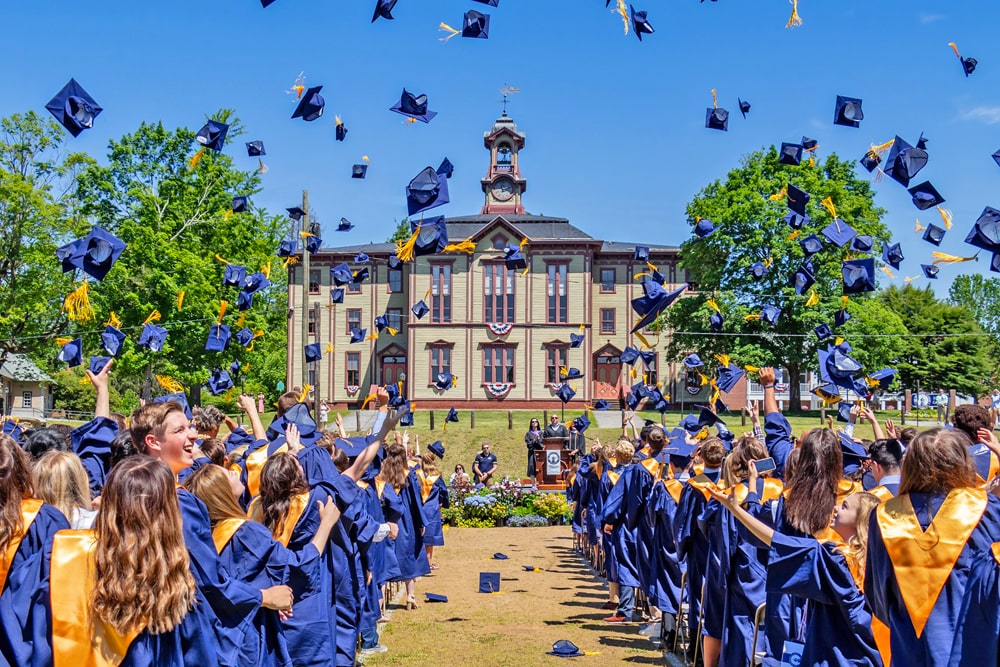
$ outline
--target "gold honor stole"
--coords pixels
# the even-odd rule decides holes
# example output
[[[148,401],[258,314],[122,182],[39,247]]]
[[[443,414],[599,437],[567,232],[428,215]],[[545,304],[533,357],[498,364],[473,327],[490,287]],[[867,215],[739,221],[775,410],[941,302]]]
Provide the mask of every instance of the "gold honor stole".
[[[423,502],[426,502],[430,496],[434,486],[440,475],[426,476],[422,470],[417,470],[416,473],[421,485],[421,497]]]
[[[212,530],[212,534],[213,540],[217,553],[220,554],[238,530],[246,521],[245,519],[229,518],[220,520]]]
[[[891,491],[884,486],[880,485],[869,490],[868,492],[877,497],[880,501],[885,502],[893,498],[894,497]]]
[[[861,483],[842,478],[838,482],[838,486],[836,494],[836,500],[835,504],[839,506],[846,498],[855,493],[863,492],[863,486]]]
[[[640,463],[652,476],[654,480],[658,480],[661,478],[664,465],[652,458],[645,458],[640,461]]]
[[[681,494],[683,490],[683,483],[675,479],[663,479],[662,482],[671,496],[675,501],[675,503],[679,503]]]
[[[568,477],[567,484],[570,488],[573,486],[576,480],[576,474],[574,473]]]
[[[0,561],[0,591],[5,585],[10,567],[23,538],[27,533],[31,525],[37,516],[43,503],[41,500],[33,499],[24,499],[21,503],[21,510],[23,527],[19,535],[15,535],[8,546]]]
[[[876,507],[877,518],[886,550],[890,558],[903,600],[917,637],[921,636],[932,609],[968,540],[987,507],[987,493],[981,489],[957,488],[949,493],[926,531],[922,530],[908,495],[899,496]]]
[[[382,499],[385,486],[386,486],[386,482],[379,478],[375,478],[375,484],[376,490],[379,498]]]
[[[261,472],[268,458],[268,445],[264,445],[259,449],[252,453],[246,458],[247,480],[247,487],[253,497],[259,496],[259,489]],[[282,444],[273,454],[283,453],[288,451],[287,444]]]
[[[760,504],[774,500],[781,496],[783,489],[783,485],[781,481],[768,478],[762,478],[764,483],[762,494],[759,498]],[[735,496],[738,504],[742,505],[750,491],[747,485],[742,483],[737,485],[730,490],[724,491],[728,493],[732,492]]]
[[[620,478],[621,472],[614,470],[608,470],[607,472],[612,488],[616,485]]]
[[[274,538],[283,545],[287,547],[295,527],[302,515],[309,501],[309,492],[294,495],[290,498],[288,510],[286,516]],[[251,502],[248,512],[248,518],[259,523],[263,523],[263,515],[258,497]]]
[[[711,500],[711,495],[708,489],[713,488],[718,489],[717,483],[710,481],[712,480],[702,473],[695,477],[688,480],[688,483],[704,495],[706,501]]]
[[[91,617],[90,604],[95,585],[94,551],[96,546],[96,533],[91,530],[62,530],[54,536],[51,559],[50,592],[52,615],[53,667],[117,667],[123,660],[131,643],[144,628],[140,627],[122,635],[104,623]]]

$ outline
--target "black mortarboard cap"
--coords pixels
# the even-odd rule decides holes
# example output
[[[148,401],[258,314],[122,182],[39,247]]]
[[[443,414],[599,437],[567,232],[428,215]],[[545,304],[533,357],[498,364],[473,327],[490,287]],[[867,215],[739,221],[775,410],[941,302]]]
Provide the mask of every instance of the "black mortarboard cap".
[[[126,244],[112,234],[95,225],[76,247],[73,255],[69,261],[75,266],[98,281],[103,279],[126,248]]]
[[[835,313],[834,318],[834,327],[841,327],[848,321],[853,317],[850,314],[847,310],[842,308]]]
[[[312,343],[304,346],[304,351],[306,363],[309,363],[319,361],[322,357],[322,351],[320,343]]]
[[[218,395],[226,391],[234,386],[230,373],[226,370],[216,369],[212,371],[207,383],[209,390],[213,395]]]
[[[634,252],[634,260],[640,262],[648,262],[650,257],[649,252],[649,248],[645,246],[636,246]]]
[[[366,176],[368,165],[364,163],[361,163],[352,165],[352,170],[351,177],[355,179],[364,179]]]
[[[320,251],[322,244],[322,239],[317,235],[307,236],[305,240],[305,250],[312,254],[318,253]]]
[[[425,316],[430,310],[429,308],[423,300],[420,300],[411,307],[411,310],[417,318],[418,320]]]
[[[827,323],[823,323],[814,327],[814,332],[818,340],[821,341],[834,335],[831,328]]]
[[[706,115],[705,128],[723,131],[728,131],[728,126],[729,112],[725,109],[720,107],[706,108]]]
[[[818,148],[819,144],[818,140],[803,136],[801,140],[801,144],[804,150],[813,150]]]
[[[663,287],[651,280],[646,280],[643,284],[645,296],[632,300],[633,307],[641,317],[631,330],[633,333],[649,325],[686,290],[687,284],[667,293]]]
[[[353,273],[351,282],[357,284],[361,283],[369,277],[369,269],[366,267],[362,267],[364,268],[359,269]]]
[[[428,603],[447,603],[448,601],[447,596],[440,594],[428,592],[425,592],[425,597]]]
[[[244,212],[248,209],[248,198],[245,196],[233,196],[231,204],[231,209],[233,213],[237,213]]]
[[[802,156],[803,148],[800,144],[782,142],[779,152],[778,157],[779,164],[792,165],[800,165]]]
[[[904,259],[899,243],[892,243],[883,245],[882,261],[896,269],[900,269],[900,264]]]
[[[743,117],[746,118],[746,114],[750,111],[751,107],[750,103],[739,98],[738,99],[738,103],[739,109]]]
[[[500,592],[500,573],[492,572],[481,572],[479,580],[479,593],[491,593]]]
[[[474,38],[487,39],[489,35],[490,15],[479,12],[475,10],[470,10],[465,13],[463,21],[463,28],[461,33],[463,37]]]
[[[302,208],[295,206],[297,207],[290,207],[286,209],[290,218],[297,221],[301,219],[306,213]]]
[[[206,351],[213,351],[220,352],[228,349],[231,338],[231,333],[229,325],[217,324],[212,324],[206,341],[205,348]]]
[[[398,0],[377,0],[372,19],[372,24],[380,17],[391,20],[395,17],[391,16],[391,12],[395,6]]]
[[[352,328],[350,332],[350,342],[351,344],[363,342],[366,336],[367,330],[365,329]]]
[[[987,206],[978,218],[967,236],[964,242],[991,252],[1000,251],[1000,211],[991,207]]]
[[[701,406],[697,424],[697,431],[704,427],[711,427],[720,423],[725,425],[725,422],[718,417],[708,406]]]
[[[875,170],[881,162],[882,158],[880,154],[872,150],[868,150],[865,154],[859,161],[859,162],[869,173]]]
[[[416,96],[409,92],[404,88],[399,102],[389,109],[405,116],[427,123],[437,115],[437,112],[428,110],[428,99],[426,93]]]
[[[846,261],[842,263],[843,294],[855,294],[875,291],[874,258],[867,258]]]
[[[448,244],[448,237],[447,226],[444,216],[437,216],[420,221],[410,220],[411,232],[416,232],[419,226],[419,233],[415,239],[413,253],[415,257],[435,254],[443,251]]]
[[[914,205],[920,210],[925,210],[943,203],[945,200],[929,181],[925,181],[907,190],[911,194]]]
[[[246,142],[247,152],[249,157],[257,157],[266,155],[266,153],[263,141],[255,140],[254,141]]]
[[[812,234],[799,240],[800,247],[807,258],[821,251],[823,247],[823,242],[814,234]]]
[[[885,173],[904,186],[908,186],[911,179],[927,164],[928,156],[926,151],[912,147],[897,135],[894,140],[887,158]]]
[[[839,218],[835,218],[835,220],[822,230],[822,234],[830,241],[839,247],[842,247],[848,243],[857,236],[857,232],[848,224]]]
[[[83,130],[92,128],[94,120],[103,110],[97,103],[72,77],[69,82],[50,100],[46,107],[55,118],[61,124],[76,138]]]
[[[440,175],[443,175],[447,178],[451,178],[454,171],[454,166],[449,159],[445,157],[435,172]]]
[[[815,283],[815,277],[811,263],[807,262],[798,268],[791,278],[791,284],[797,294],[801,295],[810,287]]]
[[[834,124],[857,128],[864,117],[861,99],[837,95],[836,101]]]
[[[406,196],[408,212],[411,216],[450,202],[446,176],[436,173],[434,169],[428,166],[412,179],[406,187]]]
[[[578,368],[573,367],[565,369],[565,373],[560,369],[560,377],[563,381],[583,378],[583,373]],[[650,350],[650,364],[655,360],[655,352]],[[641,352],[640,354],[646,361],[645,353]]]
[[[651,34],[655,31],[647,19],[647,11],[636,11],[630,3],[630,14],[632,29],[640,41],[642,41],[642,34]]]
[[[556,641],[553,645],[552,650],[546,654],[564,658],[578,657],[586,655],[585,653],[580,651],[578,647],[569,640],[562,639]]]
[[[343,122],[337,122],[335,126],[335,137],[336,141],[343,142],[346,138],[347,133],[348,135],[348,129]]]
[[[65,343],[60,350],[57,356],[58,361],[67,363],[69,367],[73,367],[82,365],[82,342],[80,338],[75,338]]]
[[[575,396],[576,392],[572,389],[568,383],[563,383],[556,392],[556,394],[564,404],[568,402]]]
[[[570,348],[580,348],[585,338],[585,334],[574,334],[570,333]]]
[[[445,422],[456,423],[459,421],[458,412],[454,407],[451,407],[445,418]]]
[[[139,347],[144,347],[153,352],[159,352],[161,351],[168,333],[166,329],[151,323],[144,324],[138,343]]]
[[[897,369],[885,368],[869,375],[868,379],[878,382],[879,389],[888,389],[897,373]]]
[[[325,106],[325,101],[320,92],[324,86],[317,86],[309,88],[301,98],[298,105],[290,118],[301,118],[305,121],[312,121],[316,120],[322,116]]]
[[[74,257],[77,253],[79,248],[82,243],[83,239],[78,239],[60,247],[56,251],[56,257],[61,263],[62,272],[64,273],[72,271],[77,268]]]
[[[858,235],[853,238],[851,242],[851,250],[855,252],[870,252],[873,248],[873,237],[869,235]]]
[[[252,295],[270,286],[270,280],[261,272],[257,272],[247,276],[243,286],[243,292],[245,292]]]
[[[380,333],[389,326],[388,316],[384,314],[374,317],[373,324],[374,328]]]
[[[277,252],[277,256],[282,257],[287,257],[297,254],[297,241],[289,239],[285,239],[280,242],[278,251]]]
[[[440,458],[444,458],[445,454],[445,448],[440,440],[438,440],[428,446],[428,450]]]
[[[792,211],[802,216],[806,216],[806,207],[811,198],[810,194],[802,190],[793,184],[789,183],[786,190],[787,194],[786,201],[787,207]]]
[[[527,263],[518,246],[509,246],[505,248],[505,255],[504,260],[506,268],[518,270],[527,268]]]
[[[573,419],[572,424],[580,434],[584,432],[591,426],[591,422],[587,416],[584,414]]]
[[[331,279],[336,286],[340,286],[345,285],[351,282],[353,277],[349,266],[346,263],[342,263],[330,269]]]
[[[157,403],[174,402],[181,406],[186,416],[189,420],[193,418],[193,415],[188,401],[187,396],[184,392],[179,392],[158,397],[153,398],[153,402]]]
[[[121,350],[122,345],[126,339],[126,335],[114,327],[107,325],[105,330],[101,335],[101,346],[107,353],[113,357],[117,357]]]
[[[717,378],[716,383],[720,390],[725,393],[729,393],[734,388],[738,382],[745,374],[744,370],[731,363],[727,366],[720,366],[717,370]]]
[[[247,270],[245,266],[234,264],[227,264],[224,269],[224,274],[222,282],[223,286],[242,287],[247,275]]]
[[[336,304],[343,303],[345,294],[345,290],[342,288],[331,288],[330,294],[331,298],[331,304]]]
[[[945,229],[930,222],[923,235],[923,240],[924,240],[936,246],[940,245],[946,233]]]
[[[388,256],[387,261],[388,268],[393,270],[402,269],[403,263],[396,254],[392,254]]]
[[[229,125],[215,120],[209,120],[197,133],[195,137],[196,142],[209,149],[216,151],[221,151],[223,147],[227,133],[229,129]]]
[[[921,264],[921,268],[925,276],[929,279],[937,279],[940,268],[936,265],[932,264]]]
[[[722,315],[718,312],[714,312],[710,315],[709,326],[711,332],[720,333],[722,332],[724,323],[724,319]]]
[[[96,375],[101,372],[111,359],[111,357],[105,356],[91,356],[89,360],[89,370]]]

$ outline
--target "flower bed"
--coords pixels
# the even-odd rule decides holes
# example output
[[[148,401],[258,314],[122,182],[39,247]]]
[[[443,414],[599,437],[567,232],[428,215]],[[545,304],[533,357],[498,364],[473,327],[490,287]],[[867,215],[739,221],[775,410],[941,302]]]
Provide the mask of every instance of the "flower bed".
[[[451,508],[442,508],[442,516],[445,523],[457,527],[492,527],[497,526],[526,527],[564,524],[572,520],[573,508],[561,493],[540,493],[536,487],[524,487],[506,478],[488,487],[456,487],[449,490]]]

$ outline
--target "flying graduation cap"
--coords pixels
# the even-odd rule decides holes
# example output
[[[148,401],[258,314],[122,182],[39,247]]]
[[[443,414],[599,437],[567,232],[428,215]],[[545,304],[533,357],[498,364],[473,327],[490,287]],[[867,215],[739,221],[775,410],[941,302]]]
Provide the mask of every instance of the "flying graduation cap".
[[[216,396],[221,394],[234,386],[232,378],[228,370],[216,369],[212,371],[207,383],[210,393]]]
[[[82,365],[82,342],[80,338],[67,340],[62,346],[57,356],[58,361],[67,363],[69,367],[74,367]]]
[[[451,178],[454,171],[454,166],[449,159],[445,157],[435,172],[440,175],[443,175],[447,178]]]
[[[65,128],[75,137],[85,130],[93,127],[94,120],[103,110],[98,104],[72,77],[69,82],[47,103],[46,108],[56,119]]]
[[[928,155],[927,151],[910,145],[897,135],[893,141],[891,148],[887,157],[885,173],[905,187],[909,186],[910,181],[928,163]]]
[[[842,265],[843,294],[855,294],[875,291],[875,271],[873,258],[844,261]]]
[[[976,221],[966,238],[965,242],[976,247],[995,253],[1000,252],[1000,211],[991,207],[987,206]]]
[[[336,141],[342,142],[345,140],[348,133],[348,130],[343,122],[339,116],[336,116],[335,123],[335,137]]]
[[[974,58],[966,58],[961,56],[957,46],[954,42],[947,44],[951,47],[955,54],[959,59],[966,77],[973,73],[978,65],[978,61]]]
[[[126,335],[111,325],[107,325],[104,332],[101,335],[101,347],[108,354],[113,357],[117,357],[121,350],[123,344],[126,339]]]
[[[309,88],[301,98],[291,118],[301,118],[305,121],[310,122],[319,119],[323,114],[325,106],[325,101],[320,92],[324,86],[317,86]]]
[[[465,13],[463,20],[463,28],[460,34],[464,37],[484,39],[488,39],[489,35],[490,15],[479,12],[475,10],[470,10]]]
[[[112,234],[95,225],[84,238],[72,244],[71,253],[63,258],[64,271],[67,265],[73,268],[77,268],[99,281],[103,279],[126,248],[126,244]]]
[[[838,95],[836,99],[834,124],[856,128],[860,126],[860,121],[864,119],[864,115],[862,109],[862,100],[858,98],[847,97]]]
[[[411,216],[450,202],[446,175],[438,174],[433,168],[428,166],[413,178],[406,187],[406,195],[408,214]]]
[[[215,120],[208,120],[204,126],[198,131],[195,137],[195,141],[204,147],[218,152],[222,150],[229,129],[229,125]]]
[[[371,22],[374,23],[379,17],[384,18],[392,21],[394,18],[391,13],[398,0],[377,0]]]
[[[642,35],[655,33],[654,29],[647,19],[647,11],[636,11],[630,3],[630,19],[633,30],[639,40],[642,41]]]
[[[739,109],[743,117],[746,118],[747,113],[750,111],[751,107],[750,103],[739,98],[738,99],[738,103]]]
[[[923,235],[923,240],[939,247],[946,233],[945,229],[932,223],[930,223],[927,227]]]
[[[929,181],[926,181],[908,189],[908,191],[916,208],[920,210],[926,210],[945,202],[945,200]]]
[[[428,124],[438,113],[427,109],[428,102],[427,95],[423,94],[416,96],[409,92],[404,88],[399,102],[389,109],[390,110],[413,119],[415,119]]]
[[[898,270],[900,268],[900,264],[904,259],[900,244],[898,243],[892,243],[883,245],[882,261]]]
[[[411,310],[417,318],[418,320],[423,318],[430,310],[430,309],[423,300],[420,300],[411,307]]]

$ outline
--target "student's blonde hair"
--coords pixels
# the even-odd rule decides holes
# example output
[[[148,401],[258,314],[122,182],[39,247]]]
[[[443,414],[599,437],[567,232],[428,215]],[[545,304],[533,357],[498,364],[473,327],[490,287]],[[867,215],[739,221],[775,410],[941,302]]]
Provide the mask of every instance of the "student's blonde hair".
[[[32,476],[36,497],[58,509],[71,522],[74,509],[88,510],[92,509],[89,487],[89,481],[85,470],[78,456],[72,452],[56,451],[52,450],[47,452],[35,462],[32,468]]]

